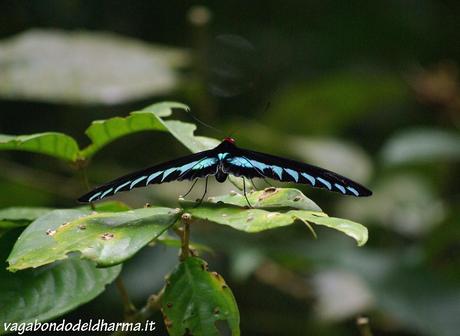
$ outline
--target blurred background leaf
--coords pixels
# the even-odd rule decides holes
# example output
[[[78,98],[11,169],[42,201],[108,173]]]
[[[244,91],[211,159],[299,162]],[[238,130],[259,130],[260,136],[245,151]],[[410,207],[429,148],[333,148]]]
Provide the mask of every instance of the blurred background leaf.
[[[175,68],[187,64],[187,51],[163,46],[154,46],[135,39],[119,36],[113,33],[79,32],[68,32],[57,30],[30,30],[0,43],[0,78],[0,95],[5,98],[49,101],[72,104],[115,104],[154,95],[160,95],[170,91],[176,86],[178,81]]]

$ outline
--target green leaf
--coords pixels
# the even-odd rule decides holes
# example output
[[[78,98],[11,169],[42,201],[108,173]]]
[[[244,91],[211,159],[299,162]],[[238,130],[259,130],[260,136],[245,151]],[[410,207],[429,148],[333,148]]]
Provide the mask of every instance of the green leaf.
[[[191,218],[205,220],[219,224],[228,225],[235,229],[246,232],[253,233],[284,226],[291,225],[294,221],[293,217],[280,212],[272,212],[260,209],[247,209],[240,207],[227,204],[203,203],[198,207],[194,207],[193,203],[187,204],[183,203],[185,210],[193,216]]]
[[[357,241],[358,246],[363,246],[367,242],[368,238],[368,231],[366,227],[361,224],[345,219],[325,216],[321,213],[301,211],[297,211],[289,211],[288,213],[302,220],[319,225],[328,227],[339,231],[344,233]]]
[[[25,226],[42,215],[51,211],[53,209],[41,207],[10,207],[8,208],[0,209],[0,228],[9,228]]]
[[[79,151],[78,145],[75,140],[71,137],[62,133],[52,132],[47,132],[45,133],[40,133],[28,135],[20,135],[16,136],[0,134],[0,150],[15,150],[26,151],[48,155],[56,158],[74,162],[77,160]]]
[[[121,270],[121,265],[102,269],[96,267],[93,262],[74,258],[70,258],[64,261],[56,263],[44,268],[29,270],[13,273],[7,271],[3,262],[0,268],[0,322],[0,334],[4,329],[4,323],[17,323],[49,320],[65,313],[93,299],[103,291],[106,285],[110,283],[117,277]],[[18,234],[12,232],[0,237],[0,259],[4,261],[8,253]]]
[[[407,130],[396,135],[387,142],[383,148],[381,156],[385,163],[393,165],[415,162],[437,162],[441,160],[456,160],[460,159],[460,134],[445,130],[437,129],[421,128],[415,129]]]
[[[98,202],[93,204],[93,207],[94,205],[96,211],[103,212],[118,212],[130,210],[132,209],[129,206],[122,202],[118,201],[108,200],[109,201]],[[81,207],[81,209],[88,210],[92,210],[92,208],[89,205]]]
[[[163,121],[160,117],[167,117],[171,115],[173,109],[182,109],[188,111],[188,107],[183,104],[175,102],[164,102],[151,105],[140,111],[131,112],[129,116],[125,117],[116,117],[104,120],[94,121],[86,131],[86,133],[93,143],[82,151],[83,157],[90,157],[96,152],[104,146],[118,138],[123,136],[142,131],[152,130],[156,131],[169,132],[184,145],[193,152],[200,151],[214,147],[219,141],[209,138],[196,136],[193,134],[197,127],[193,124],[172,120]]]
[[[90,157],[104,146],[118,138],[127,135],[142,131],[150,130],[163,131],[167,131],[167,129],[160,118],[155,113],[164,114],[163,109],[181,108],[188,109],[188,106],[178,103],[162,103],[160,104],[156,104],[143,111],[139,111],[131,112],[129,116],[125,117],[116,117],[104,120],[93,121],[85,132],[92,142],[89,146],[82,151],[83,157]]]
[[[177,210],[166,208],[155,208],[151,207],[121,212],[91,212],[83,210],[55,210],[39,218],[26,228],[17,241],[8,259],[10,265],[9,270],[13,271],[47,264],[57,260],[66,259],[69,252],[80,252],[83,257],[94,261],[100,266],[108,266],[120,263],[134,255],[137,251],[168,229],[178,218],[179,214]]]
[[[247,194],[249,199],[254,208],[248,208],[247,203],[243,195],[237,194],[211,198],[212,203],[206,202],[195,208],[195,202],[180,201],[185,211],[191,214],[193,218],[230,226],[238,230],[252,233],[290,225],[297,220],[303,221],[311,230],[310,223],[335,229],[355,239],[360,247],[368,240],[368,231],[363,225],[345,219],[330,217],[320,211],[318,206],[310,200],[298,190],[287,188],[268,188],[263,191],[259,191]]]
[[[189,257],[185,261],[181,262],[169,278],[161,301],[162,311],[167,329],[170,336],[195,335],[204,335],[209,336],[221,334],[216,326],[216,322],[221,321],[226,321],[232,336],[240,335],[239,324],[239,314],[237,305],[234,296],[222,277],[217,272],[208,272],[206,262],[199,258],[195,257]]]
[[[181,109],[189,113],[189,107],[181,103],[169,102],[165,102],[161,103],[156,103],[145,108],[142,110],[154,113],[163,123],[169,133],[170,133],[186,147],[192,152],[194,153],[210,149],[221,143],[217,140],[209,137],[197,136],[194,133],[196,129],[196,125],[175,120],[163,120],[163,118],[172,116],[173,108]]]
[[[248,193],[247,194],[248,199],[252,207],[257,208],[262,208],[266,209],[271,208],[292,208],[313,211],[322,211],[320,207],[307,197],[299,190],[294,188],[277,188],[271,187],[260,191],[256,191]],[[210,201],[216,203],[220,202],[235,205],[242,207],[248,206],[246,198],[241,194],[233,192],[227,195],[216,197],[211,197]]]

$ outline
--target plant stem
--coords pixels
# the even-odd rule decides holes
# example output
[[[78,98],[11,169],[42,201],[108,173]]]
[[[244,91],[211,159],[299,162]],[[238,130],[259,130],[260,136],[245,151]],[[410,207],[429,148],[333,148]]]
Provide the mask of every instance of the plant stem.
[[[88,176],[87,175],[86,166],[84,165],[77,165],[77,169],[81,172],[83,180],[84,183],[87,189],[87,191],[90,191],[91,189],[89,182]],[[95,209],[94,203],[90,202],[89,204],[92,210],[94,211]]]
[[[123,303],[125,320],[126,319],[133,315],[137,312],[136,308],[129,297],[128,293],[124,284],[121,277],[117,277],[117,278],[115,282],[119,293]]]
[[[182,222],[184,225],[182,229],[180,228],[175,228],[174,230],[179,237],[181,241],[181,251],[179,259],[182,261],[189,257],[191,253],[190,252],[189,242],[190,236],[190,227],[191,215],[187,213],[183,213],[181,217]]]
[[[356,319],[356,323],[360,332],[360,335],[363,336],[371,336],[373,335],[371,330],[369,322],[369,318],[361,316]]]

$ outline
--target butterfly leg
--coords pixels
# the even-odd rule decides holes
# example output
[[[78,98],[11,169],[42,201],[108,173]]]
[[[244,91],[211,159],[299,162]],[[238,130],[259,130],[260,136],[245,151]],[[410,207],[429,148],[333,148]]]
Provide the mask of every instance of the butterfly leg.
[[[208,182],[208,177],[210,176],[207,176],[205,180],[205,189],[203,194],[201,198],[195,206],[196,207],[198,207],[202,202],[207,192]]]
[[[252,206],[247,197],[246,190],[246,186],[245,179],[243,176],[243,188],[244,196],[248,204],[249,208],[252,208]]]
[[[254,188],[254,190],[259,190],[259,189],[255,184],[252,178],[250,178],[251,183]]]
[[[191,192],[198,180],[199,179],[195,179],[195,180],[192,185],[190,189],[188,190],[186,194],[185,194],[180,197],[185,197]]]

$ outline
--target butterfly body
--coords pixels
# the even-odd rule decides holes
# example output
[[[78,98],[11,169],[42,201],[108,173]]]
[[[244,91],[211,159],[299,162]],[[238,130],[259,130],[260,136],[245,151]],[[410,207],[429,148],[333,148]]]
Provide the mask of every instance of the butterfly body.
[[[224,183],[229,175],[240,176],[247,178],[268,178],[280,181],[308,184],[314,187],[326,189],[346,195],[357,196],[369,196],[373,193],[361,185],[345,177],[330,171],[304,163],[268,154],[252,151],[237,147],[232,138],[225,138],[220,144],[213,149],[197,153],[151,167],[119,178],[95,189],[79,198],[80,202],[86,203],[96,201],[123,191],[152,184],[157,184],[174,181],[192,180],[214,176],[218,182]]]

